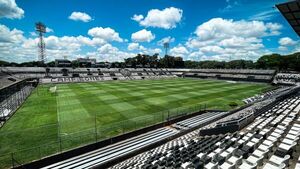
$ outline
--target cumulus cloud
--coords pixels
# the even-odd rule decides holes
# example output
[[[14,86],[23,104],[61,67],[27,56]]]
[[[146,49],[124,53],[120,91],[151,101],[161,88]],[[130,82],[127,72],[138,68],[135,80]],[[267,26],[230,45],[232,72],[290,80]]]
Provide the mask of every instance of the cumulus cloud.
[[[126,49],[130,50],[130,51],[139,49],[140,46],[139,43],[129,43],[128,46],[128,48]]]
[[[149,42],[153,40],[154,38],[155,40],[155,35],[151,33],[153,32],[149,31],[145,30],[147,29],[143,29],[137,32],[133,33],[132,32],[131,38],[133,41],[138,42]]]
[[[295,45],[297,45],[297,41],[294,40],[288,37],[283,37],[281,38],[280,38],[278,42],[280,46],[279,45],[278,50],[283,51],[288,51],[288,49],[292,49],[290,48],[295,47],[294,50],[296,52],[298,52],[298,46]],[[287,54],[286,52],[285,54]]]
[[[186,60],[201,60],[202,55],[203,57],[203,51],[202,53],[199,49],[198,51],[191,52],[189,55],[185,55],[185,57],[182,57]]]
[[[19,19],[23,17],[24,17],[24,10],[18,7],[15,1],[16,0],[0,0],[0,18],[18,19]]]
[[[193,58],[196,54],[200,54],[197,57],[204,59],[204,58],[225,60],[232,59],[248,59],[255,60],[267,51],[264,47],[262,39],[265,37],[279,35],[282,27],[279,23],[267,23],[260,21],[248,21],[242,20],[236,21],[229,19],[218,18],[214,18],[196,27],[194,34],[195,36],[189,38],[188,42],[186,44],[189,48],[193,50],[200,51],[200,53],[194,53]]]
[[[0,25],[0,43],[19,43],[23,38],[23,31],[15,29],[11,30],[7,27],[4,25]]]
[[[96,34],[95,37],[77,36],[64,36],[60,37],[52,35],[44,38],[46,45],[46,61],[50,61],[61,58],[66,55],[70,59],[75,59],[79,57],[87,57],[85,56],[93,57],[101,61],[121,61],[125,58],[134,56],[134,54],[128,52],[122,51],[115,47],[109,44],[106,40],[105,36],[100,35]],[[38,56],[37,50],[37,46],[39,39],[35,36],[30,36],[30,38],[25,37],[23,31],[16,29],[10,29],[6,26],[0,24],[0,58],[4,60],[16,62],[23,62],[37,60]],[[86,47],[91,47],[87,53],[82,51]]]
[[[280,38],[278,42],[281,46],[291,46],[296,45],[297,42],[292,39],[288,37],[282,37],[284,38]]]
[[[158,45],[163,46],[164,43],[171,43],[175,41],[175,38],[174,38],[170,36],[163,38],[157,42]]]
[[[185,55],[189,54],[189,52],[186,48],[186,47],[180,45],[176,47],[170,49],[170,53],[171,55],[184,57]]]
[[[219,18],[214,18],[198,26],[195,32],[196,35],[202,40],[207,40],[219,38],[220,39],[228,38],[237,35],[241,37],[259,37],[271,35],[278,35],[278,31],[282,26],[276,23],[269,23],[265,24],[264,22],[260,21],[244,21],[246,20],[236,21]]]
[[[158,54],[162,52],[162,50],[158,48],[147,48],[143,46],[138,43],[129,43],[127,49],[130,51],[134,51],[141,54],[145,54],[152,55],[158,53]]]
[[[38,37],[33,36],[33,38],[29,38],[25,37],[23,31],[16,29],[10,29],[4,25],[0,25],[0,57],[5,60],[17,62],[21,62],[28,61],[37,60],[37,44],[39,40]],[[73,37],[75,36],[65,36],[61,37],[53,36],[49,36],[44,38],[46,45],[46,61],[50,61],[56,58],[60,58],[65,55],[73,57],[81,51],[81,46],[92,46],[97,44],[97,41],[95,39],[91,39],[87,37],[81,36]]]
[[[135,55],[134,53],[130,53],[122,51],[121,51],[116,47],[115,47],[110,44],[106,44],[97,49],[97,51],[98,52],[95,54],[99,56],[97,58],[101,61],[107,61],[114,62],[119,61],[117,62],[123,61],[125,61],[123,60],[130,57],[134,57]]]
[[[134,14],[134,15],[131,19],[138,22],[142,20],[144,17],[143,15],[138,15]]]
[[[183,11],[184,10],[173,7],[169,7],[171,8],[166,8],[162,10],[156,9],[152,9],[149,11],[148,12],[147,16],[145,17],[142,15],[136,15],[136,14],[131,18],[134,20],[138,22],[141,26],[150,27],[156,27],[160,28],[169,29],[175,28],[177,24],[181,21],[183,13]]]
[[[76,21],[89,22],[93,19],[86,13],[82,12],[72,12],[72,13],[69,17],[69,19]]]
[[[277,48],[281,51],[287,51],[289,49],[285,46],[280,46]]]
[[[89,30],[88,29],[88,34],[93,37],[96,38],[102,39],[109,42],[110,41],[124,42],[123,41],[123,40],[124,39],[120,38],[118,31],[117,33],[114,29],[108,27],[106,28],[99,27],[95,27],[93,28]]]

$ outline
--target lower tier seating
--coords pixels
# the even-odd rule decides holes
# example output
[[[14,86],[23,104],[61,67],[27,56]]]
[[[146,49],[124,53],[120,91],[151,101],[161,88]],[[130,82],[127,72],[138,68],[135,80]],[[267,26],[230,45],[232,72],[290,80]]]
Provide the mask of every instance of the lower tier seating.
[[[154,169],[171,168],[190,169],[194,168],[215,169],[274,169],[295,168],[299,167],[298,161],[300,152],[299,148],[300,124],[300,118],[299,114],[300,108],[300,97],[296,96],[282,101],[256,118],[253,123],[241,130],[234,133],[230,133],[210,136],[199,136],[196,131],[193,132],[171,141],[161,146],[131,158],[116,165],[110,168],[137,168]]]

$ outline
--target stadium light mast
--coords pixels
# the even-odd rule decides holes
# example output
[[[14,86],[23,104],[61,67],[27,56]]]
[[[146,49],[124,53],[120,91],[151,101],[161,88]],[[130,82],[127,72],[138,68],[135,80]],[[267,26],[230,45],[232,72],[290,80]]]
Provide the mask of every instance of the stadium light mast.
[[[166,42],[163,44],[165,51],[165,56],[166,56],[169,48],[169,44],[170,43]]]
[[[43,23],[39,22],[38,21],[35,25],[36,30],[39,34],[39,39],[38,46],[39,50],[38,59],[41,63],[44,63],[45,59],[45,43],[43,38],[43,34],[46,33],[46,27]]]

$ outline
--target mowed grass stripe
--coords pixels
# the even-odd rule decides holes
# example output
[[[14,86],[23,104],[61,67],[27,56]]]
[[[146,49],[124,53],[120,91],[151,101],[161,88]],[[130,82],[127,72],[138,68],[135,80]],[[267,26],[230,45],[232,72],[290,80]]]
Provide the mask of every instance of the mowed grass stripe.
[[[89,83],[89,85],[91,85],[96,88],[92,88],[95,90],[97,88],[97,89],[101,89],[107,91],[114,91],[121,88],[126,88],[131,87],[130,90],[131,91],[138,91],[150,88],[152,89],[156,88],[157,89],[163,88],[169,85],[166,84],[173,84],[174,87],[174,82],[171,82],[163,80],[162,82],[154,84],[150,81],[144,80],[149,83],[145,83],[144,81],[138,81],[142,83],[135,83],[135,84],[131,86],[121,85],[123,84],[116,85],[118,83],[114,82],[110,82],[113,83],[117,83],[114,85],[112,85],[108,82],[94,83]],[[212,84],[216,83],[216,81],[202,81],[198,82],[195,80],[188,81],[184,80],[179,80],[178,83],[175,84],[177,88],[177,86],[184,86],[202,84]],[[73,89],[81,87],[79,86],[72,86]],[[86,89],[88,90],[92,90],[87,87]],[[82,91],[82,93],[87,92],[89,91]],[[217,82],[219,83],[227,83],[225,82]],[[84,85],[82,82],[80,85]],[[148,87],[146,88],[142,88],[146,86]],[[137,87],[143,87],[141,88],[135,88]],[[74,84],[70,84],[68,85],[72,85]],[[170,87],[172,87],[173,86],[168,86]]]
[[[199,86],[197,85],[189,85],[189,87],[183,86],[185,87],[179,86],[175,88],[163,87],[165,86],[156,87],[146,90],[136,90],[129,92],[122,92],[114,90],[109,93],[118,96],[122,96],[123,101],[127,101],[139,99],[144,99],[144,96],[148,97],[146,98],[160,97],[166,95],[178,94],[178,92],[186,93],[190,91],[195,91],[199,90],[199,91],[203,92],[203,89],[205,89],[208,87],[216,87],[220,88],[226,86],[232,86],[232,84],[224,83],[226,84],[220,83],[214,83],[214,85],[208,84]],[[106,103],[115,103],[120,101],[117,99],[112,99],[110,100],[106,100]],[[102,96],[105,97],[105,96],[106,95]],[[156,92],[159,91],[161,92]]]
[[[79,131],[88,128],[90,128],[93,121],[93,117],[86,108],[83,104],[82,105],[79,98],[74,98],[70,99],[62,98],[60,97],[61,93],[58,93],[57,99],[58,105],[58,112],[60,124],[60,130],[61,134],[70,133],[70,132],[74,132],[74,129],[72,129],[72,125],[77,130]],[[72,93],[75,93],[76,96],[76,92],[72,90]]]
[[[195,96],[191,96],[187,98],[183,99],[172,99],[172,97],[170,96],[164,96],[164,98],[159,98],[162,100],[167,100],[164,102],[166,110],[167,109],[169,108],[186,107],[192,107],[192,105],[196,105],[200,103],[203,105],[210,102],[210,100],[211,100],[219,98],[225,98],[233,93],[245,90],[250,88],[247,86],[236,86],[238,87],[233,87],[229,90],[225,90],[221,88],[217,88],[212,90],[209,90],[208,92],[200,94]],[[227,105],[228,107],[228,100],[221,105]],[[160,104],[160,102],[157,102],[157,104]],[[223,99],[226,100],[228,99]]]
[[[87,86],[89,85],[85,85],[79,84],[69,84],[76,95],[79,96],[80,104],[76,102],[74,103],[80,105],[87,105],[83,107],[90,113],[90,118],[87,119],[87,121],[93,121],[95,112],[98,118],[99,115],[103,117],[103,113],[107,116],[114,116],[110,118],[101,118],[99,121],[97,117],[97,120],[102,124],[102,119],[106,119],[106,122],[116,122],[122,119],[126,119],[137,116],[141,116],[147,114],[151,114],[157,111],[163,111],[167,108],[163,107],[159,107],[159,105],[147,102],[141,103],[140,104],[132,103],[130,105],[130,101],[132,101],[144,99],[144,97],[135,97],[128,98],[128,92],[126,97],[120,93],[122,92],[116,92],[114,97],[119,99],[112,99],[115,101],[110,103],[106,101],[103,102],[107,104],[102,104],[102,106],[89,106],[89,104],[97,103],[97,105],[101,105],[101,101],[96,97],[106,97],[108,92],[105,92],[106,94],[99,96],[100,95],[95,96],[93,93],[89,92],[88,88],[84,88],[86,92],[79,92],[83,90],[83,86]],[[125,107],[123,111],[119,109],[115,109],[115,107],[122,104],[122,102],[127,102],[129,106],[132,105],[139,105],[138,109],[129,109]],[[158,97],[164,96],[166,94],[160,94],[152,93],[153,96]],[[70,105],[64,109],[76,109],[76,106]],[[77,125],[81,119],[77,119],[74,124],[70,122],[72,126],[73,125]],[[94,124],[89,123],[90,125],[84,126],[86,125],[80,125],[84,128],[88,128]],[[143,95],[151,98],[149,91]],[[177,93],[177,91],[173,91],[171,92],[165,89],[168,94],[173,93]],[[144,112],[152,109],[153,111],[146,113]],[[160,90],[164,88],[160,86]],[[201,86],[202,89],[206,86]],[[121,114],[115,114],[119,112]],[[229,85],[228,83],[224,85]],[[66,126],[66,124],[61,126]],[[127,112],[131,111],[131,113]],[[111,119],[109,120],[107,121],[107,119]],[[111,93],[108,94],[111,95]],[[155,109],[152,108],[155,107]]]

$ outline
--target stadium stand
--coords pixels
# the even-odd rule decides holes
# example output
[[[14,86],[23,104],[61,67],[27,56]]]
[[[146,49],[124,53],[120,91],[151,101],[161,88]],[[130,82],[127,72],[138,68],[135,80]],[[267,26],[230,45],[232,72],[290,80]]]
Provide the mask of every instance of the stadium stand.
[[[0,74],[0,89],[10,85],[17,82],[21,80],[21,79],[18,78],[13,76],[9,73],[4,70],[6,69],[1,69]]]
[[[14,81],[13,83],[9,83],[9,85],[6,85],[0,89],[0,126],[1,128],[4,124],[22,104],[25,100],[31,93],[34,88],[36,81],[31,81],[34,79],[26,79],[22,80]]]
[[[278,73],[274,78],[274,83],[277,84],[292,85],[294,85],[300,82],[300,74],[296,73]]]
[[[201,136],[197,135],[195,131],[171,141],[161,146],[136,156],[116,165],[110,168],[191,168],[220,169],[232,169],[237,168],[241,169],[258,168],[271,169],[276,168],[296,168],[299,164],[297,162],[299,154],[299,144],[298,146],[300,131],[300,96],[294,96],[280,102],[254,119],[254,122],[241,130],[227,133]]]
[[[245,104],[249,104],[255,102],[261,101],[267,98],[268,98],[272,97],[278,93],[279,93],[289,90],[290,88],[286,86],[281,86],[279,87],[278,87],[269,91],[265,92],[261,94],[258,94],[254,96],[244,99],[243,101]]]
[[[53,67],[49,68],[33,67],[7,67],[6,70],[12,74],[18,77],[26,78],[31,77],[40,78],[42,83],[56,83],[79,82],[83,82],[107,80],[128,80],[133,79],[137,80],[144,79],[154,79],[174,77],[182,77],[205,78],[209,78],[225,80],[240,81],[267,82],[271,82],[276,72],[275,70],[266,70],[244,69],[165,69],[159,68],[155,69],[149,68],[128,68],[124,69],[112,68],[63,68]],[[125,76],[124,72],[128,72]]]
[[[168,70],[179,76],[189,77],[200,78],[213,78],[227,80],[240,81],[244,81],[265,82],[271,82],[276,72],[275,70],[266,70],[246,69],[170,69]]]

